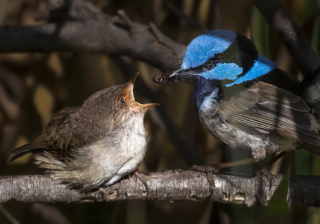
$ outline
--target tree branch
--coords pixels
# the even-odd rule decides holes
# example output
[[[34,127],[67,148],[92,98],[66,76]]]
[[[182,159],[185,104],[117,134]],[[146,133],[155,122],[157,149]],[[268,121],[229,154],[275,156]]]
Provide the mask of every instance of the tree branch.
[[[146,26],[133,22],[120,9],[119,16],[109,16],[101,13],[94,19],[83,20],[80,22],[70,22],[61,24],[57,23],[53,23],[37,26],[18,26],[0,27],[0,53],[25,52],[49,52],[54,51],[89,52],[106,53],[112,55],[123,55],[131,57],[135,59],[144,61],[162,70],[172,70],[176,69],[180,66],[186,47],[175,42],[168,38],[157,29],[155,25]]]
[[[50,22],[59,22],[38,26],[20,26],[0,27],[0,53],[19,52],[43,52],[60,51],[83,52],[92,52],[105,53],[113,55],[123,55],[131,57],[135,59],[144,61],[164,71],[175,70],[180,66],[186,47],[177,43],[163,35],[153,24],[146,26],[133,22],[123,11],[119,11],[119,16],[110,16],[102,13],[89,3],[79,0],[75,0],[65,9],[59,5],[54,7],[48,7],[47,11],[40,13],[46,19]],[[265,1],[261,0],[251,0],[263,15],[267,22],[272,26],[288,49],[302,73],[307,76],[313,73],[316,69],[320,67],[320,60],[311,47],[307,39],[299,28],[276,0]],[[63,23],[60,18],[65,18],[73,22]],[[60,15],[65,12],[68,15]]]
[[[258,9],[262,14],[266,20],[268,24],[272,26],[290,53],[294,60],[297,64],[304,77],[311,75],[316,69],[320,67],[320,59],[312,48],[308,40],[299,28],[282,7],[277,0],[250,0]]]
[[[24,202],[82,202],[127,200],[167,200],[171,201],[186,200],[194,201],[201,200],[210,200],[220,202],[253,204],[266,205],[270,199],[283,177],[279,174],[274,176],[270,181],[263,177],[248,178],[210,173],[206,174],[192,171],[168,171],[159,173],[151,173],[145,177],[151,190],[147,191],[142,183],[134,178],[124,179],[114,185],[95,192],[83,193],[69,189],[64,185],[55,183],[47,176],[16,176],[0,177],[0,204],[12,200]],[[89,14],[81,15],[82,11],[71,10],[66,18],[69,22],[54,20],[50,13],[41,15],[51,22],[57,22],[38,26],[20,26],[0,27],[0,53],[21,52],[44,52],[59,51],[107,53],[113,55],[123,55],[144,61],[162,70],[173,70],[179,67],[186,47],[175,42],[168,38],[159,31],[153,23],[148,26],[135,23],[128,18],[123,11],[119,11],[119,16],[111,16],[100,13],[87,5]],[[297,26],[275,0],[269,1],[251,0],[263,14],[267,21],[276,31],[289,50],[298,65],[299,69],[305,74],[310,74],[319,67],[320,61]],[[319,206],[320,202],[319,188],[320,176],[291,176],[288,194],[288,204],[294,205]],[[74,0],[78,3],[77,8],[82,1]]]
[[[175,171],[157,172],[143,175],[151,189],[148,192],[145,187],[139,180],[134,177],[122,179],[121,181],[111,186],[89,193],[80,193],[79,191],[68,189],[65,185],[55,183],[50,177],[45,175],[23,176],[14,176],[0,177],[0,204],[12,200],[31,203],[54,203],[87,202],[102,201],[104,196],[105,201],[140,200],[195,201],[208,200],[227,203],[240,203],[250,206],[254,204],[261,205],[267,205],[275,190],[283,178],[282,174],[274,175],[270,181],[265,176],[260,176],[249,178],[211,173],[206,174],[198,172],[177,170]],[[288,201],[289,205],[319,206],[320,202],[320,176],[292,176],[289,182]]]

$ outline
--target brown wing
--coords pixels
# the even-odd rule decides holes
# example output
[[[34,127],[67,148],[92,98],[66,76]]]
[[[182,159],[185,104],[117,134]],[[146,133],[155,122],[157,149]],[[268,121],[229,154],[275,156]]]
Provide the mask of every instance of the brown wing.
[[[82,110],[83,108],[74,107],[64,109],[58,112],[53,116],[44,130],[42,134],[35,142],[39,141],[47,143],[47,150],[51,150],[59,156],[63,157],[68,154],[71,149],[77,149],[93,143],[99,140],[112,130],[113,126],[113,119],[102,119],[99,117],[111,117],[107,115],[109,112],[103,108],[93,108]],[[97,116],[98,113],[101,116]]]
[[[75,146],[75,142],[73,139],[71,127],[72,129],[72,118],[77,111],[78,107],[72,107],[70,108],[66,108],[54,114],[40,136],[33,142],[22,146],[13,150],[12,151],[13,156],[10,160],[10,162],[22,156],[31,152],[38,151],[48,150],[53,152],[57,156],[62,156],[66,154],[68,150]]]
[[[90,119],[80,113],[79,107],[70,107],[57,112],[52,117],[40,136],[33,142],[20,147],[12,151],[13,156],[10,161],[12,161],[28,153],[46,150],[56,156],[61,158],[65,157],[69,154],[71,149],[74,149],[82,147],[96,141],[100,139],[102,135],[109,132],[112,127],[111,121],[109,125],[110,128],[106,125],[98,120]],[[103,125],[104,129],[100,126]]]
[[[101,90],[92,95],[83,103],[81,107],[76,107],[66,108],[54,114],[40,136],[33,142],[12,151],[13,156],[13,160],[27,153],[46,150],[58,157],[64,157],[68,155],[72,149],[79,149],[94,142],[96,142],[108,135],[116,126],[123,123],[123,119],[125,116],[124,110],[117,110],[115,107],[115,103],[116,97],[123,93],[123,91],[127,89],[128,84],[122,84],[124,85],[115,86]]]
[[[228,122],[247,126],[248,127],[263,131],[267,133],[271,131],[276,132],[282,135],[292,137],[314,145],[320,145],[320,138],[318,132],[318,126],[311,114],[308,105],[299,97],[287,91],[272,85],[261,82],[258,82],[257,84],[222,105],[218,110],[223,119]]]
[[[75,117],[78,110],[78,107],[69,107],[71,108],[66,108],[54,114],[43,131],[41,135],[33,144],[36,145],[38,142],[45,143],[46,147],[45,149],[53,152],[57,151],[56,154],[63,156],[71,149],[76,147],[78,144],[76,140],[77,139],[75,135],[74,129],[76,126],[77,119],[76,121]]]

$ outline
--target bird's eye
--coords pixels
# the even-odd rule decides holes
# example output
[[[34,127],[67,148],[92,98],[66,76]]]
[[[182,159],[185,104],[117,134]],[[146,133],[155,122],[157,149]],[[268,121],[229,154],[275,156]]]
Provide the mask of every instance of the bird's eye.
[[[202,67],[202,70],[205,71],[209,71],[211,66],[209,65],[204,65],[206,66]]]
[[[120,99],[120,103],[123,104],[125,103],[125,101],[123,97]]]

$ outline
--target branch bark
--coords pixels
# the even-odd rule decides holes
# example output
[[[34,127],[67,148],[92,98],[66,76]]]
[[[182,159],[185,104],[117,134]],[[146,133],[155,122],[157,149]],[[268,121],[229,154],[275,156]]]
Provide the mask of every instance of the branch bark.
[[[170,39],[160,32],[153,23],[148,26],[146,26],[133,22],[127,17],[123,11],[119,11],[119,16],[111,16],[101,13],[89,3],[79,0],[74,0],[68,8],[68,10],[61,10],[60,8],[48,7],[47,11],[42,13],[40,17],[44,16],[49,22],[56,22],[39,26],[18,26],[0,27],[0,53],[27,52],[49,52],[54,51],[89,52],[106,53],[112,55],[123,55],[131,57],[135,59],[144,61],[164,71],[175,70],[180,66],[186,47]],[[320,67],[320,60],[310,45],[307,39],[299,28],[276,0],[265,1],[261,0],[250,0],[263,15],[266,20],[275,30],[287,48],[305,77],[313,73],[316,69]],[[67,18],[70,22],[61,21],[61,18]],[[60,15],[61,11],[69,15]]]
[[[0,204],[12,200],[24,202],[80,202],[130,200],[167,200],[171,201],[184,200],[209,200],[222,202],[266,205],[270,199],[283,177],[279,174],[274,176],[270,182],[264,177],[247,178],[220,174],[204,173],[189,171],[167,171],[169,172],[153,173],[145,177],[151,190],[147,191],[142,183],[134,178],[124,179],[114,185],[95,192],[83,193],[66,188],[64,185],[55,183],[47,176],[30,176],[0,177]],[[144,61],[164,71],[177,69],[180,65],[186,47],[175,42],[165,36],[152,24],[147,26],[132,22],[121,10],[118,16],[111,16],[103,14],[92,9],[88,15],[77,15],[76,11],[72,11],[68,19],[72,19],[67,23],[63,21],[47,20],[55,23],[38,26],[30,26],[26,27],[20,26],[0,27],[0,53],[27,52],[49,52],[54,51],[89,52],[107,53],[113,55],[123,55]],[[276,1],[251,0],[262,13],[268,22],[276,31],[289,50],[300,70],[305,74],[310,74],[320,66],[320,60],[310,46],[307,40],[294,22]],[[293,205],[319,206],[320,200],[319,190],[320,182],[320,176],[291,176],[288,194],[288,204]]]
[[[282,7],[277,0],[250,0],[258,9],[262,14],[266,20],[269,25],[274,29],[288,50],[304,76],[305,77],[309,76],[319,68],[320,68],[320,59],[312,48],[308,40],[296,24]]]
[[[177,69],[180,66],[186,47],[173,41],[160,32],[153,23],[147,26],[132,22],[121,9],[118,16],[110,16],[100,13],[95,18],[81,21],[64,23],[53,23],[37,26],[16,26],[0,27],[0,53],[27,52],[46,52],[57,51],[80,52],[89,52],[104,53],[112,55],[122,55],[131,57],[135,59],[144,61],[160,69],[165,71]]]
[[[177,171],[155,172],[147,175],[143,175],[151,191],[147,191],[145,187],[136,177],[126,178],[111,186],[89,193],[82,193],[76,190],[68,189],[65,185],[56,183],[48,176],[44,175],[24,176],[14,176],[0,177],[0,203],[4,203],[12,200],[31,203],[62,203],[78,202],[111,201],[134,200],[156,200],[179,201],[183,200],[194,201],[208,200],[227,203],[240,203],[250,206],[254,204],[266,206],[278,186],[283,178],[281,174],[275,175],[269,180],[263,176],[258,176],[251,178],[212,173],[207,174],[193,171],[187,171],[175,170]],[[289,205],[319,206],[320,200],[320,176],[290,176],[289,187],[287,198]]]

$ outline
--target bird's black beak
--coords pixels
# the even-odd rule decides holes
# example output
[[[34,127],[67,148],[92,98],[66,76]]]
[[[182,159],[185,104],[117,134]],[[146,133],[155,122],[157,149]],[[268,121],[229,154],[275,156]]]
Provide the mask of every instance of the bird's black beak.
[[[175,71],[170,74],[169,73],[168,80],[168,81],[173,82],[178,82],[180,81],[182,76],[184,75],[183,70],[179,69]]]
[[[189,82],[189,80],[192,76],[191,77],[192,72],[190,69],[186,70],[180,69],[177,70],[172,72],[163,73],[161,77],[153,77],[152,81],[153,80],[156,83],[161,84],[165,84],[169,82],[181,82],[179,81]]]
[[[181,82],[179,81],[189,82],[191,80],[192,74],[193,72],[189,69],[185,70],[181,69],[179,69],[173,72],[169,75],[168,80],[170,82]]]
[[[169,78],[179,77],[179,76],[183,75],[183,70],[181,69],[179,69],[175,71],[170,74],[169,73]]]

